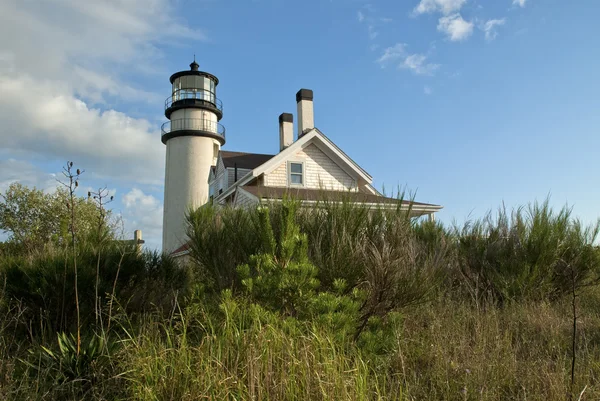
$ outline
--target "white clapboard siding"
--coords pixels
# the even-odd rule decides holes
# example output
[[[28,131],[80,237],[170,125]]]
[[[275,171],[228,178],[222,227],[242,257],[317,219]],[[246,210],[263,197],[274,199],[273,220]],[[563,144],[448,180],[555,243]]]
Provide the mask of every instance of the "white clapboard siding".
[[[287,162],[284,162],[278,167],[269,173],[265,175],[264,181],[266,186],[285,187],[288,186],[287,171]]]
[[[227,171],[220,156],[217,161],[216,169],[214,179],[209,183],[210,191],[209,193],[217,196],[220,192],[220,190],[225,191],[228,187],[230,185],[231,181],[228,182],[228,178]]]
[[[343,191],[352,190],[357,190],[356,180],[345,172],[345,171],[315,145],[311,144],[299,152],[265,176],[265,186],[288,187],[288,161],[300,161],[304,162],[304,188],[318,189],[339,190]]]

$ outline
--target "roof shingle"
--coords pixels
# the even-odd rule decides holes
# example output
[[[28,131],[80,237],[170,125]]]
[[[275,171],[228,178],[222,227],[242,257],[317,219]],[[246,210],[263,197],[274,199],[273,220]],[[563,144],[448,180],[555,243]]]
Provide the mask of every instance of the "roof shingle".
[[[440,207],[436,205],[406,200],[402,200],[368,193],[360,192],[340,191],[330,190],[299,188],[277,187],[255,186],[248,185],[240,187],[255,196],[268,199],[282,199],[287,196],[301,200],[313,201],[332,200],[338,201],[347,200],[352,202],[367,203],[385,203],[396,204],[401,201],[403,205],[423,206]]]
[[[224,164],[226,168],[231,168],[235,167],[245,169],[254,169],[259,166],[263,164],[273,157],[274,155],[265,154],[249,153],[240,152],[226,151],[221,150],[220,153]]]

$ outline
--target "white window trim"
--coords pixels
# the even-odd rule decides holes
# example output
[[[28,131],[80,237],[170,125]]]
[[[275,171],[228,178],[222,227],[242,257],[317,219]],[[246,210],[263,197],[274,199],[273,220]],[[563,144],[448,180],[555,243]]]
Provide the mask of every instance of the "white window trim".
[[[287,174],[288,186],[291,187],[305,187],[306,183],[306,166],[304,161],[289,160],[287,163]],[[302,183],[300,184],[296,183],[292,183],[291,176],[292,176],[291,167],[291,163],[296,164],[301,164],[302,168]],[[298,175],[297,173],[294,174]]]

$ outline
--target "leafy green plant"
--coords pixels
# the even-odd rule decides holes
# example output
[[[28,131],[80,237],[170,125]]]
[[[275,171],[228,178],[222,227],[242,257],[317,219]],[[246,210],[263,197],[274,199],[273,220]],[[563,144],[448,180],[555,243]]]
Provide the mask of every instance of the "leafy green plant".
[[[47,388],[53,399],[80,399],[91,398],[93,394],[97,393],[99,388],[108,387],[108,382],[118,377],[116,373],[115,357],[118,350],[118,343],[107,338],[103,335],[91,334],[83,334],[80,345],[75,335],[62,332],[57,334],[57,340],[55,345],[51,346],[38,345],[30,348],[28,358],[20,360],[26,368],[27,376],[41,378],[46,383],[41,383]],[[113,389],[108,392],[118,393],[118,389]]]
[[[279,238],[274,237],[269,208],[263,207],[259,209],[259,223],[257,235],[261,242],[261,253],[251,256],[248,264],[242,265],[238,269],[243,285],[250,295],[262,304],[290,316],[306,315],[311,302],[319,283],[316,278],[317,268],[309,262],[307,254],[307,235],[300,233],[296,220],[297,203],[291,202],[285,202],[281,208],[279,226]]]
[[[37,369],[49,369],[53,371],[57,382],[62,383],[77,379],[84,379],[93,380],[94,373],[94,369],[102,370],[108,366],[110,356],[116,349],[116,342],[106,341],[105,337],[98,335],[91,335],[82,342],[82,346],[80,352],[77,351],[77,342],[75,336],[63,332],[57,334],[57,347],[49,348],[40,344],[38,351],[31,349],[30,353],[32,356],[31,361],[25,362],[29,367]]]

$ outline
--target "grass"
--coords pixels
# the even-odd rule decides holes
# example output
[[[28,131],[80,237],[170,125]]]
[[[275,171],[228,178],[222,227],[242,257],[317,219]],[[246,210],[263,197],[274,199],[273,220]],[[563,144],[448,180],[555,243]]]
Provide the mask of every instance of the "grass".
[[[239,325],[229,321],[224,327],[216,328],[218,335],[205,333],[201,338],[191,339],[186,325],[195,323],[179,321],[179,327],[159,327],[144,332],[126,340],[126,352],[131,358],[126,361],[130,370],[131,400],[189,400],[208,399],[231,400],[253,399],[260,400],[285,400],[301,398],[315,400],[343,399],[348,400],[393,399],[381,393],[374,398],[377,393],[376,382],[368,364],[354,349],[344,349],[343,345],[332,342],[330,336],[317,330],[297,330],[279,322],[255,324],[249,329],[242,330]]]
[[[178,270],[168,258],[105,249],[100,258],[92,246],[78,250],[82,328],[81,350],[77,352],[73,290],[60,287],[71,256],[55,251],[0,260],[0,400],[497,400],[600,400],[600,323],[599,254],[596,246],[597,226],[586,227],[570,217],[568,208],[555,213],[545,203],[481,220],[455,230],[428,222],[412,221],[398,212],[353,210],[356,206],[325,204],[315,214],[275,207],[256,211],[203,210],[190,216],[193,266]],[[574,283],[577,323],[575,382],[571,387],[573,303],[568,290]],[[100,289],[100,299],[94,299],[96,280]],[[308,285],[299,284],[297,277],[309,278]]]
[[[561,400],[568,399],[570,384],[570,316],[568,305],[543,303],[513,304],[504,308],[477,309],[473,305],[458,301],[449,302],[445,301],[415,310],[406,320],[399,341],[396,365],[401,372],[406,386],[405,391],[415,399],[532,400]],[[575,388],[579,392],[586,388],[586,399],[598,399],[600,395],[599,379],[600,369],[600,349],[598,339],[600,328],[600,316],[597,309],[586,309],[581,327],[579,362],[577,367]],[[597,299],[598,294],[588,295]]]
[[[336,342],[334,334],[307,323],[287,322],[265,312],[244,307],[232,301],[220,311],[229,314],[229,318],[215,320],[214,313],[197,307],[177,313],[167,322],[150,313],[135,322],[129,322],[124,314],[117,317],[121,322],[117,351],[110,355],[110,365],[91,366],[85,380],[95,376],[94,386],[81,386],[77,378],[61,383],[49,380],[56,372],[56,367],[45,366],[41,371],[31,369],[18,373],[24,367],[19,359],[9,356],[5,342],[2,351],[0,398],[16,400],[84,399],[171,400],[221,399],[226,400],[422,400],[563,400],[568,398],[570,374],[570,318],[568,304],[536,303],[495,308],[477,309],[473,304],[450,298],[443,298],[430,304],[409,308],[395,328],[395,348],[386,354],[377,356],[366,354],[355,344]],[[576,385],[577,394],[585,389],[583,400],[600,399],[600,315],[597,307],[600,300],[596,292],[581,298],[590,305],[583,308]]]

